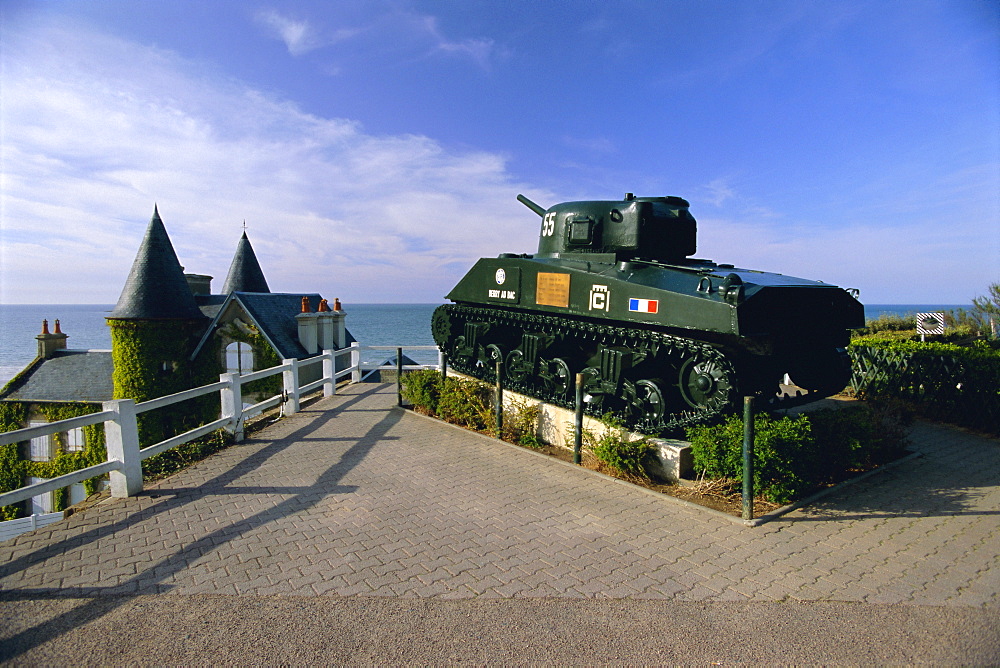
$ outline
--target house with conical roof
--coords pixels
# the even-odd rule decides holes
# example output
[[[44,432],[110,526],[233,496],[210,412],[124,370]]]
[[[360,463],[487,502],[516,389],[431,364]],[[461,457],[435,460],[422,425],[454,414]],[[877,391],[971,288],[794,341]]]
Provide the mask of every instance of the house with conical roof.
[[[44,322],[36,359],[0,390],[0,432],[98,411],[105,400],[128,398],[141,402],[217,381],[222,372],[247,373],[279,364],[284,359],[306,359],[326,349],[341,349],[354,340],[345,326],[345,315],[336,299],[334,310],[318,293],[272,293],[245,230],[240,239],[221,293],[212,294],[211,276],[184,272],[156,206],[116,305],[107,317],[112,343],[112,351],[74,351],[66,348],[66,337],[56,322],[54,334]],[[93,426],[76,433],[59,434],[0,450],[0,493],[6,480],[22,479],[24,485],[84,466],[104,442]],[[211,396],[139,415],[140,442],[147,446],[215,418],[220,408]],[[27,512],[46,512],[74,502],[89,489],[54,492],[49,499],[35,499]],[[256,392],[270,396],[280,391],[280,376],[246,385],[246,397]],[[320,365],[303,368],[302,385],[319,378]],[[0,509],[0,520],[14,511]]]

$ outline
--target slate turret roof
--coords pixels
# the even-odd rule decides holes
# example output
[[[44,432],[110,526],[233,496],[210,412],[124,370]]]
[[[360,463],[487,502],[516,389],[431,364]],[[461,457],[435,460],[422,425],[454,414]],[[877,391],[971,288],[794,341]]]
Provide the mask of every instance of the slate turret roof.
[[[205,318],[198,307],[155,205],[154,212],[122,292],[115,308],[108,317],[112,319],[181,319],[198,320]]]
[[[245,232],[238,243],[237,250],[222,289],[222,294],[227,295],[234,292],[269,293],[270,291],[254,251]]]

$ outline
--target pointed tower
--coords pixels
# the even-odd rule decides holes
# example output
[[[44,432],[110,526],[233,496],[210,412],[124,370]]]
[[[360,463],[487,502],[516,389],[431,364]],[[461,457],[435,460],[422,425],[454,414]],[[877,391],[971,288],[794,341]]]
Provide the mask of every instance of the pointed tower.
[[[270,291],[254,251],[245,232],[239,241],[235,255],[222,289],[222,294],[227,295],[236,292],[269,293]]]
[[[154,212],[122,292],[115,308],[110,315],[110,319],[176,320],[199,319],[204,317],[197,305],[155,205]]]
[[[155,205],[153,214],[118,302],[107,319],[111,332],[112,345],[114,398],[129,398],[139,402],[170,394],[197,386],[206,376],[205,370],[193,367],[189,357],[209,321],[199,310]],[[142,421],[140,436],[144,444],[154,443],[184,418],[164,414]]]

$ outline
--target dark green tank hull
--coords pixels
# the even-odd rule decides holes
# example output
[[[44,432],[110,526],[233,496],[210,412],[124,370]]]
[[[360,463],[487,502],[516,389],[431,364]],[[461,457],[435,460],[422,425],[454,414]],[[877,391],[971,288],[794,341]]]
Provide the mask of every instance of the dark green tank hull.
[[[574,402],[576,374],[582,373],[588,412],[616,412],[629,426],[648,433],[671,433],[689,425],[709,422],[738,407],[744,394],[774,401],[784,375],[806,391],[798,401],[817,399],[843,390],[851,373],[846,350],[850,329],[864,326],[863,307],[848,291],[824,283],[686,258],[659,261],[634,257],[623,261],[621,253],[568,251],[564,248],[534,256],[508,254],[480,260],[446,297],[455,303],[437,308],[432,321],[433,336],[453,369],[493,382],[499,360],[503,386],[569,408]],[[554,227],[572,241],[571,216]],[[543,237],[552,236],[548,215],[543,220]],[[559,205],[548,211],[561,213],[568,205]]]

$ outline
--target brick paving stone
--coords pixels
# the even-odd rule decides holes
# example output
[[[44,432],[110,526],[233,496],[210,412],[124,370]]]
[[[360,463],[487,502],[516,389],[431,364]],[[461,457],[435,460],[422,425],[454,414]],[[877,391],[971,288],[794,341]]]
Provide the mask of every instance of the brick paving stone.
[[[137,497],[95,505],[59,522],[0,545],[0,591],[59,589],[68,595],[164,592],[172,594],[389,596],[439,599],[571,597],[714,601],[830,600],[931,605],[997,605],[1000,582],[1000,441],[920,421],[911,440],[923,454],[762,526],[751,528],[554,461],[396,409],[394,386],[355,385],[278,422],[246,441],[150,487]]]

